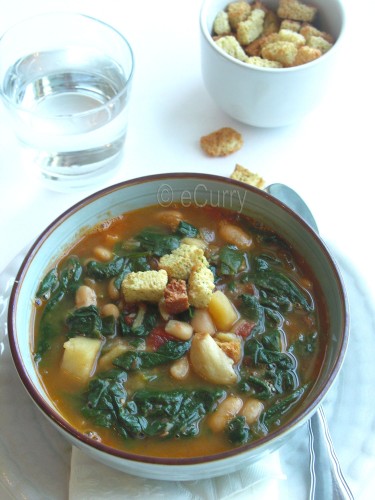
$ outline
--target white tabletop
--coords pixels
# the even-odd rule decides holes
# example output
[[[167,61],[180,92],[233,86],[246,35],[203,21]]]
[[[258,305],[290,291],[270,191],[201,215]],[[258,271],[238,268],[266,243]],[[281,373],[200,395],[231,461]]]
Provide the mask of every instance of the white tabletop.
[[[375,110],[372,29],[375,17],[374,0],[343,0],[347,8],[347,29],[339,60],[320,106],[300,124],[278,129],[257,129],[234,121],[217,108],[205,89],[200,72],[199,22],[200,0],[177,2],[173,0],[145,0],[141,2],[116,0],[18,0],[11,2],[1,0],[0,33],[17,21],[38,11],[73,10],[97,17],[113,25],[126,35],[134,49],[136,65],[131,100],[130,118],[125,155],[121,168],[107,185],[142,175],[164,172],[187,171],[229,175],[238,163],[261,175],[267,183],[280,182],[290,185],[302,195],[315,215],[323,239],[350,262],[358,278],[375,298],[374,221],[374,198],[371,181],[375,166],[373,150],[375,140],[373,119]],[[68,194],[56,193],[41,187],[31,172],[31,166],[22,163],[19,147],[7,119],[4,108],[0,105],[0,232],[1,236],[0,271],[51,222],[68,207],[99,188]],[[231,126],[243,134],[244,145],[240,151],[225,158],[207,158],[199,148],[199,137],[224,126]]]

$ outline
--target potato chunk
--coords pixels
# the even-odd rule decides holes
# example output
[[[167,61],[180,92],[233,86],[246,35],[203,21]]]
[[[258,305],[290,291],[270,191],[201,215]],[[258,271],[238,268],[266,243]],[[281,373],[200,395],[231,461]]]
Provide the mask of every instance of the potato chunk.
[[[64,352],[61,365],[61,369],[79,382],[83,383],[87,382],[92,372],[102,344],[101,340],[78,336],[68,340],[68,341],[64,343]]]
[[[237,375],[233,367],[234,361],[227,356],[208,333],[202,333],[198,332],[193,337],[190,352],[190,359],[193,369],[199,376],[212,383],[217,384],[234,384],[237,380]]]
[[[218,290],[213,293],[213,294],[208,307],[209,312],[218,330],[224,332],[228,331],[237,319],[237,314],[232,304],[225,294],[222,291]]]

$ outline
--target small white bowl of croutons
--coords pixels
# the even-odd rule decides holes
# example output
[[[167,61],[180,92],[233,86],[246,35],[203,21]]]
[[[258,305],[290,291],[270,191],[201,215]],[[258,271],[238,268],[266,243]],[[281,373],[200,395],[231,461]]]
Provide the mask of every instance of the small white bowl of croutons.
[[[231,2],[227,0],[203,0],[200,16],[201,38],[201,60],[203,79],[207,90],[217,105],[231,117],[243,123],[259,127],[276,127],[295,124],[314,109],[324,93],[344,29],[345,15],[341,0],[292,0],[242,0]]]

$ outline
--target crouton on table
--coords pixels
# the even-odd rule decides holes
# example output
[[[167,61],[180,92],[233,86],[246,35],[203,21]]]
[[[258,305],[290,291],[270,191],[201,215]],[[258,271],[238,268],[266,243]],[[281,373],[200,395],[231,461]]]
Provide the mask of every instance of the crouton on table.
[[[254,186],[261,189],[265,186],[265,180],[260,176],[256,173],[252,172],[246,168],[236,163],[235,169],[230,176],[231,178]]]
[[[228,127],[225,127],[200,138],[200,144],[203,150],[209,156],[213,157],[217,157],[226,156],[235,152],[239,150],[243,145],[243,139],[241,134],[232,128]]]

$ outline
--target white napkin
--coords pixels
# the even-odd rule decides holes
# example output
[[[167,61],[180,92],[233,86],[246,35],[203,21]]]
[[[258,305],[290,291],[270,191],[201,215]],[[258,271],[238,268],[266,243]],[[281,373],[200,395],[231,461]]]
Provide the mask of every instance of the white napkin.
[[[230,474],[211,479],[191,481],[165,481],[145,479],[120,472],[95,461],[77,448],[73,447],[72,453],[69,489],[69,500],[102,500],[107,498],[113,500],[159,499],[164,500],[172,498],[176,500],[243,500],[251,498],[258,500],[279,500],[279,481],[287,479],[281,469],[279,453],[275,452],[254,464],[243,469]]]

